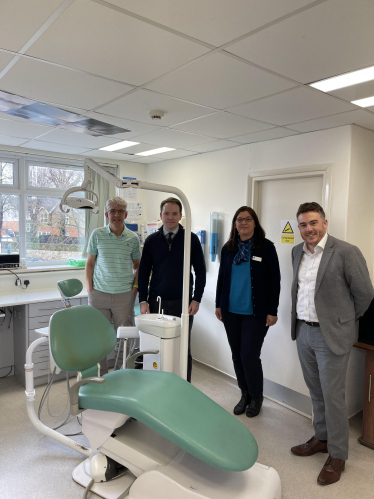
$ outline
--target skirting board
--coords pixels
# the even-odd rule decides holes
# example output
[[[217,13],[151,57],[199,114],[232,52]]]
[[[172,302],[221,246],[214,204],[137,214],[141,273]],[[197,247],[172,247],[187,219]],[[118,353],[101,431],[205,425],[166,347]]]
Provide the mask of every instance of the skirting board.
[[[312,405],[310,397],[283,386],[272,381],[264,379],[264,397],[277,403],[307,418],[311,419],[312,415]],[[237,386],[236,378],[212,366],[198,360],[194,359],[194,361],[224,375],[229,382],[234,385]]]

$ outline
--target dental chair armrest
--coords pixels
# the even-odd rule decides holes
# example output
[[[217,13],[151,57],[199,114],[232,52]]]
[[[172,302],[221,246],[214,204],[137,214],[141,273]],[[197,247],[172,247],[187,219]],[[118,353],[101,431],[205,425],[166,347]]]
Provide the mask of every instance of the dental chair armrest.
[[[127,359],[127,369],[135,369],[135,362],[138,357],[142,355],[151,354],[158,354],[159,352],[159,350],[150,350],[148,351],[141,351],[134,354]]]
[[[119,326],[117,330],[117,338],[120,339],[136,339],[140,337],[139,332],[139,330],[134,326]]]
[[[105,380],[105,378],[97,377],[89,377],[76,382],[70,389],[70,413],[74,416],[80,414],[84,409],[79,409],[79,391],[80,387],[86,384],[91,383],[97,383],[102,384]]]

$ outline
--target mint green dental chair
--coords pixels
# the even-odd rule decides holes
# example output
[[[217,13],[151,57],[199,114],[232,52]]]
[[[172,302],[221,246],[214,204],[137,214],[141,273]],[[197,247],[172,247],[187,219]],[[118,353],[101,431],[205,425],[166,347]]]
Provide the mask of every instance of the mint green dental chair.
[[[81,380],[71,387],[71,413],[76,414],[88,409],[124,414],[137,420],[197,458],[214,467],[230,471],[243,471],[253,467],[258,455],[257,444],[251,432],[237,419],[185,380],[174,374],[167,372],[126,369],[109,373],[98,378],[98,363],[113,350],[116,342],[116,334],[111,324],[98,310],[88,306],[77,306],[57,311],[52,317],[50,323],[50,346],[53,357],[59,369],[67,371],[78,371],[81,375]]]

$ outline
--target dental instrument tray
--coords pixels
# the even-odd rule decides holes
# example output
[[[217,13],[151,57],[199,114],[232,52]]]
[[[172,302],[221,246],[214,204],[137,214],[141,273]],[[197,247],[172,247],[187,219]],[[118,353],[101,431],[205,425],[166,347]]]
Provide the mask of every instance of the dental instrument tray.
[[[71,266],[78,267],[84,267],[86,263],[87,258],[79,258],[75,259],[71,258],[68,260],[68,264]]]

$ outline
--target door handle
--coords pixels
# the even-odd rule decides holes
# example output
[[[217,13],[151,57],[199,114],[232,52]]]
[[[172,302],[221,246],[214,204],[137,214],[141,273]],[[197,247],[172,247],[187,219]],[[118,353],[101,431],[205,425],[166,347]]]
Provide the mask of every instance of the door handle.
[[[368,400],[370,403],[371,399],[371,389],[372,379],[372,375],[370,375],[369,378],[369,387]]]

